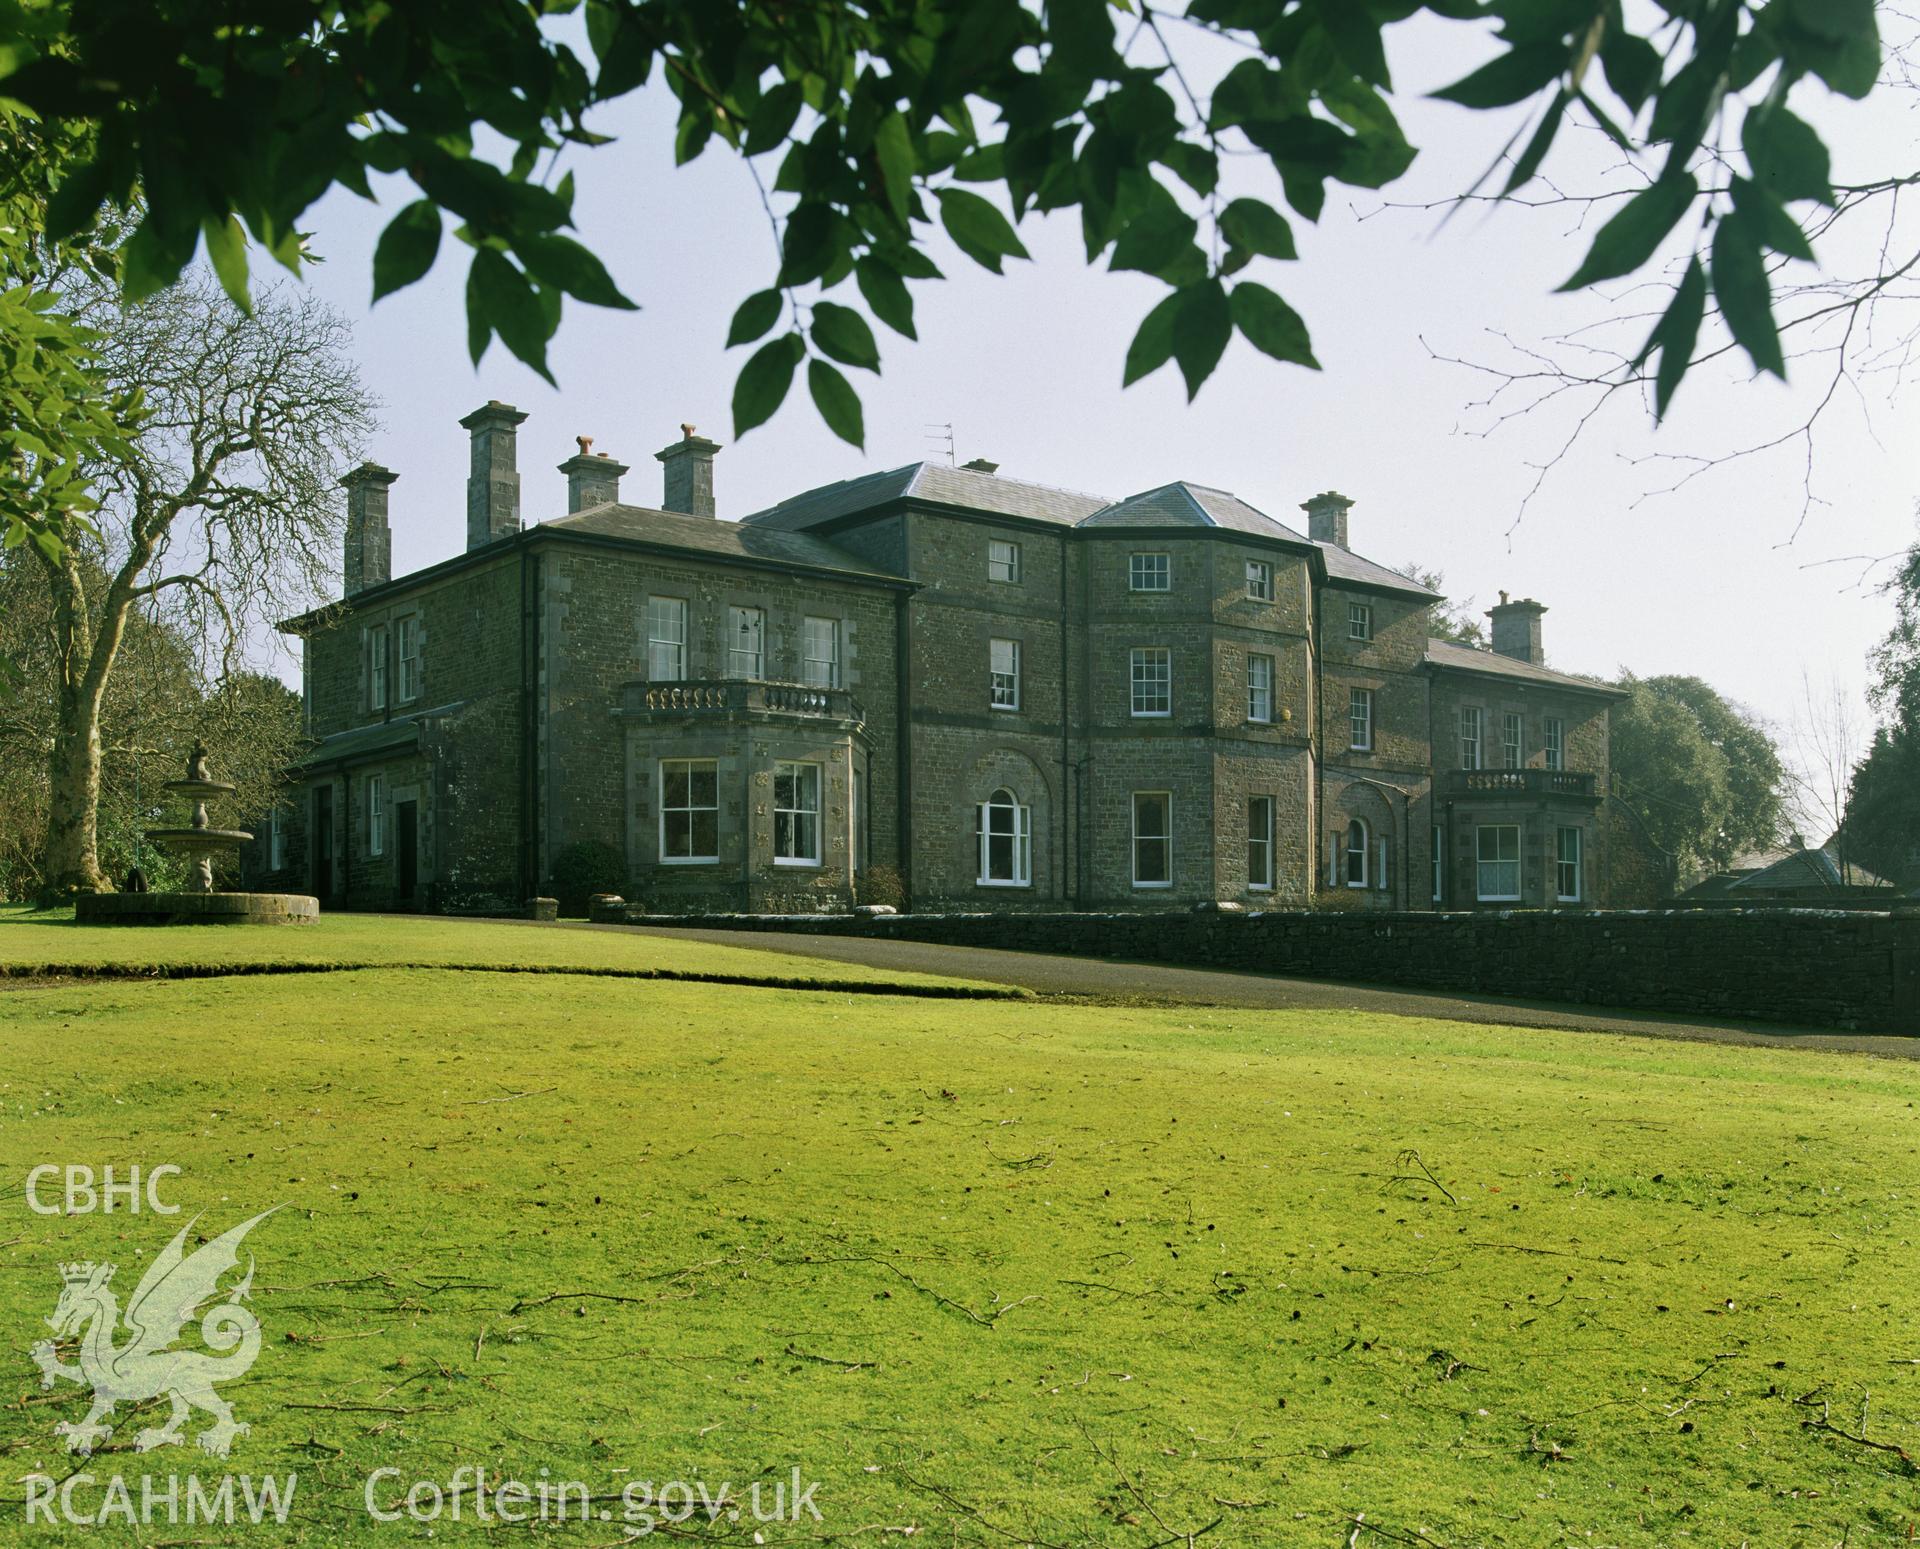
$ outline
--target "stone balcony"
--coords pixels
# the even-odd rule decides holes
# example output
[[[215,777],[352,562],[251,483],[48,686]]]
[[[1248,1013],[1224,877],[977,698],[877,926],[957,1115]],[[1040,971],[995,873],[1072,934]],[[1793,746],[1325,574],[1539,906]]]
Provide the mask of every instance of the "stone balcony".
[[[733,680],[627,683],[621,711],[627,717],[660,721],[723,719],[800,722],[856,728],[865,720],[862,709],[849,691],[762,680]]]
[[[1592,802],[1597,799],[1596,777],[1588,772],[1526,768],[1512,769],[1449,770],[1443,773],[1440,781],[1442,793],[1450,797],[1472,797],[1507,796],[1537,799],[1568,798]]]

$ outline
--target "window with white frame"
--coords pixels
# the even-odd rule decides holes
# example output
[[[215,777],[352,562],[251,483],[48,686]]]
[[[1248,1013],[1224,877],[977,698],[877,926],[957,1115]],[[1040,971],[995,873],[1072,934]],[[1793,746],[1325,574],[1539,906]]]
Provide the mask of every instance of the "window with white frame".
[[[368,854],[377,857],[386,854],[387,803],[384,776],[371,773],[366,780]]]
[[[1503,767],[1510,770],[1523,768],[1525,760],[1523,715],[1516,712],[1504,712],[1502,730]]]
[[[1171,649],[1164,647],[1132,648],[1130,655],[1131,713],[1134,717],[1165,717],[1171,715]]]
[[[1171,887],[1172,883],[1171,862],[1171,794],[1166,792],[1134,792],[1132,800],[1132,877],[1135,888]]]
[[[728,676],[738,679],[761,679],[765,677],[765,614],[760,608],[733,606],[729,611]]]
[[[977,810],[976,819],[979,843],[979,884],[985,886],[1029,886],[1031,882],[1031,820],[1029,807],[1021,803],[1009,789],[997,789]]]
[[[1445,852],[1444,829],[1439,825],[1433,825],[1431,832],[1430,864],[1431,868],[1432,899],[1436,904],[1444,902],[1445,886]]]
[[[1371,751],[1373,746],[1373,690],[1353,687],[1350,691],[1349,713],[1350,733],[1350,749],[1358,751]]]
[[[270,815],[269,840],[269,869],[276,871],[284,869],[286,862],[285,810],[281,807],[275,807]]]
[[[1557,898],[1563,902],[1579,902],[1583,896],[1583,831],[1577,827],[1559,827],[1557,837],[1556,878]]]
[[[659,855],[664,864],[710,864],[718,861],[717,760],[680,760],[662,759],[660,763]]]
[[[1465,770],[1479,770],[1482,766],[1482,741],[1483,715],[1480,707],[1460,707],[1457,722],[1460,753],[1460,767]]]
[[[1007,584],[1018,584],[1021,579],[1021,553],[1019,544],[1009,540],[991,539],[988,548],[988,577],[990,581]]]
[[[1166,592],[1170,590],[1170,556],[1164,552],[1136,552],[1131,554],[1129,568],[1129,589],[1133,592]]]
[[[1372,638],[1373,630],[1372,608],[1369,604],[1358,602],[1348,602],[1348,638],[1353,641],[1367,641]]]
[[[1250,599],[1262,601],[1272,601],[1274,597],[1274,585],[1273,568],[1270,562],[1250,559],[1246,563],[1245,569],[1247,594]]]
[[[684,598],[653,596],[647,602],[648,664],[649,680],[656,682],[683,681],[687,675],[687,634],[688,604]]]
[[[1563,719],[1550,717],[1545,719],[1543,725],[1543,756],[1545,769],[1557,771],[1564,769],[1565,745],[1565,731]]]
[[[1364,821],[1356,818],[1350,821],[1344,837],[1343,858],[1343,879],[1347,887],[1363,889],[1368,886],[1370,855],[1368,827]]]
[[[388,657],[389,643],[388,630],[384,627],[376,627],[367,631],[369,708],[375,711],[386,710],[388,702]]]
[[[840,624],[835,618],[805,617],[802,629],[802,680],[807,686],[832,689],[840,686]]]
[[[1273,719],[1273,677],[1274,661],[1271,655],[1250,652],[1247,659],[1247,677],[1248,699],[1247,718],[1250,722],[1267,723]]]
[[[995,710],[1018,711],[1020,703],[1020,643],[1014,640],[993,639],[989,641],[990,669],[990,708]]]
[[[1517,901],[1521,898],[1520,841],[1521,830],[1518,825],[1483,825],[1476,828],[1476,894],[1481,901]]]
[[[1270,796],[1255,796],[1248,799],[1248,885],[1250,890],[1271,891],[1274,881],[1274,799]]]
[[[402,703],[412,702],[419,696],[421,681],[420,632],[418,619],[414,617],[402,617],[396,624],[397,637],[398,697]]]
[[[820,766],[812,763],[778,762],[774,769],[774,860],[776,865],[819,865],[821,860],[820,795]]]

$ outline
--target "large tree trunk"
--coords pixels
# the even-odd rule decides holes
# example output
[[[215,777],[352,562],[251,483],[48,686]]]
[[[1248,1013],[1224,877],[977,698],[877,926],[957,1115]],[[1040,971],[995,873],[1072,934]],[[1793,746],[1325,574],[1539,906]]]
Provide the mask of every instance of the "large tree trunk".
[[[100,718],[106,684],[123,635],[130,598],[124,574],[109,586],[97,635],[92,626],[85,585],[70,553],[50,566],[60,677],[57,722],[49,764],[49,813],[44,855],[43,893],[50,899],[110,889],[99,865],[97,828],[102,756]]]

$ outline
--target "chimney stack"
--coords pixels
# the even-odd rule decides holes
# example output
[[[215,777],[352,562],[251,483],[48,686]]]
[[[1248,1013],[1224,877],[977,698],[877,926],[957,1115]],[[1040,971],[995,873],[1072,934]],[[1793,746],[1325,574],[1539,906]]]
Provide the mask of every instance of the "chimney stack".
[[[664,466],[664,492],[662,508],[668,511],[713,518],[716,514],[713,486],[713,459],[719,448],[718,444],[706,438],[697,436],[693,424],[682,424],[683,439],[654,454]]]
[[[579,447],[578,454],[557,466],[568,479],[568,515],[599,505],[617,503],[619,498],[619,479],[629,470],[628,466],[614,460],[605,453],[592,453],[592,437],[580,436],[575,438]]]
[[[1545,665],[1541,618],[1547,610],[1546,606],[1528,597],[1510,601],[1506,592],[1502,590],[1499,604],[1487,611],[1492,624],[1491,639],[1493,652],[1536,665]]]
[[[347,519],[344,547],[344,595],[349,598],[391,580],[391,556],[388,489],[398,476],[382,466],[367,461],[344,476],[340,482],[347,492]]]
[[[471,433],[471,460],[467,491],[468,552],[520,531],[520,492],[516,461],[516,429],[528,416],[510,405],[494,400],[461,419],[459,424]]]
[[[1337,492],[1329,491],[1313,496],[1301,505],[1309,520],[1309,537],[1316,542],[1329,543],[1343,549],[1349,548],[1348,535],[1348,513],[1354,501]]]

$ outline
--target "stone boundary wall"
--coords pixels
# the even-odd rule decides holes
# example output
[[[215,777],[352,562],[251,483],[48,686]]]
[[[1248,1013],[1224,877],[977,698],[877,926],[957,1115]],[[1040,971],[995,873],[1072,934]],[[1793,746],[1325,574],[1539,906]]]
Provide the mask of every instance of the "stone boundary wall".
[[[1638,1008],[1694,1017],[1746,1019],[1859,1031],[1920,1035],[1920,910],[1874,913],[1781,909],[1732,912],[1433,913],[1183,912],[1124,914],[821,916],[661,916],[618,905],[596,910],[595,919],[649,925],[844,935],[1127,959],[1533,999]]]

